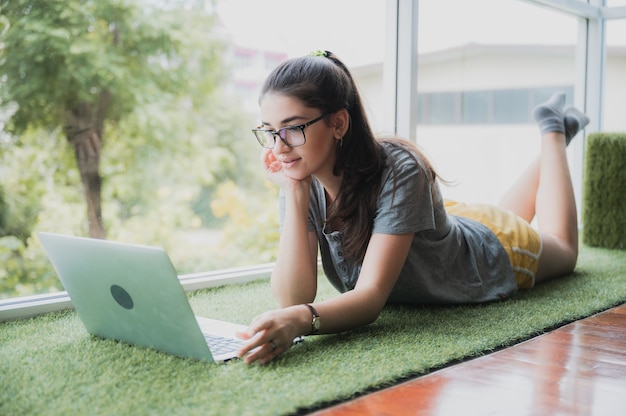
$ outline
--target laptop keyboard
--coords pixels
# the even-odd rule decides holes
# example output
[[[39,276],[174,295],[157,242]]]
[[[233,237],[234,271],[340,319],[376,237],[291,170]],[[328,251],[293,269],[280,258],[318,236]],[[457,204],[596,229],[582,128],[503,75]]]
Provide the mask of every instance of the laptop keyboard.
[[[235,351],[244,345],[244,341],[232,338],[223,337],[211,334],[206,334],[205,332],[204,336],[211,351],[213,355],[219,355],[229,353]]]

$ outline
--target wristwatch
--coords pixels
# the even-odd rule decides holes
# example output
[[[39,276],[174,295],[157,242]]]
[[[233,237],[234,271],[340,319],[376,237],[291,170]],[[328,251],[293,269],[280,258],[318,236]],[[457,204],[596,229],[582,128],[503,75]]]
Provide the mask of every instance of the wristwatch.
[[[311,335],[318,333],[320,328],[321,324],[320,316],[319,315],[313,306],[309,304],[305,304],[309,309],[313,315],[311,323],[311,332],[308,334]]]

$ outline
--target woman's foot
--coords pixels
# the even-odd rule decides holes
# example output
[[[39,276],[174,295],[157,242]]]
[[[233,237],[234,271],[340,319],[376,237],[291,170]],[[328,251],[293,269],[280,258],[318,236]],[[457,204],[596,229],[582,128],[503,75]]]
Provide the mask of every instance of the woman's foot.
[[[576,108],[571,106],[564,109],[564,125],[565,129],[566,145],[568,145],[573,138],[581,130],[585,128],[585,127],[590,121],[589,117]]]
[[[561,92],[557,92],[551,96],[549,100],[539,105],[533,110],[532,115],[539,126],[542,135],[551,132],[556,132],[565,134],[564,118],[563,109],[565,102],[565,93]]]

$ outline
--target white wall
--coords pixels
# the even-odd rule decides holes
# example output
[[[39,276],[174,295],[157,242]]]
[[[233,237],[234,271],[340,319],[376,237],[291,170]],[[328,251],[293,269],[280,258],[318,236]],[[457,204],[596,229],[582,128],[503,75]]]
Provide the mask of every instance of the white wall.
[[[470,46],[455,49],[448,52],[428,54],[421,57],[418,69],[418,92],[468,91],[490,89],[505,89],[574,84],[575,72],[574,48],[555,47],[501,46]]]

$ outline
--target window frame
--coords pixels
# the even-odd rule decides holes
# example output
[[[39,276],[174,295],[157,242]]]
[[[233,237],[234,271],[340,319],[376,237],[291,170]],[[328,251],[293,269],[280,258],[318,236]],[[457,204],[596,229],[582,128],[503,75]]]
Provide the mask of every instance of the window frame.
[[[419,0],[387,0],[386,19],[386,42],[385,62],[383,66],[384,108],[384,129],[397,135],[415,141],[418,110],[417,85],[418,51],[417,41]],[[587,134],[601,129],[605,63],[606,58],[605,25],[607,19],[626,19],[626,7],[605,7],[605,0],[518,0],[566,13],[579,19],[579,29],[576,58],[575,104],[586,111],[592,120],[586,130]],[[182,275],[178,278],[184,290],[190,291],[269,278],[274,262],[253,266]],[[0,300],[0,321],[30,317],[73,307],[66,291],[53,293]],[[572,171],[575,192],[578,202],[582,193],[582,176],[584,156],[584,139],[572,143],[573,156]]]
[[[275,263],[267,263],[252,266],[180,275],[179,280],[185,292],[233,284],[241,284],[263,279],[268,279]],[[66,291],[62,291],[46,294],[20,297],[0,300],[0,321],[25,318],[31,317],[51,312],[72,308],[72,303]]]

